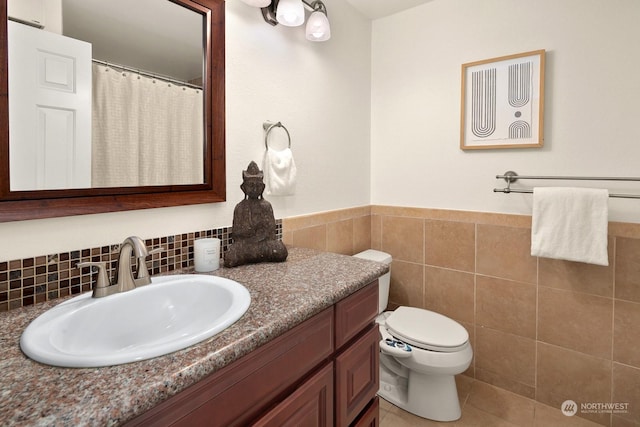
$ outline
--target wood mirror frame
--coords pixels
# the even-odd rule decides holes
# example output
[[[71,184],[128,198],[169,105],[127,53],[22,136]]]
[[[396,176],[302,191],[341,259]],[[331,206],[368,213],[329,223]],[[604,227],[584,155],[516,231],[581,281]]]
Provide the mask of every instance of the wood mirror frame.
[[[111,212],[226,201],[225,162],[225,33],[224,0],[169,0],[206,16],[206,40],[204,52],[205,65],[205,130],[206,142],[204,146],[204,184],[174,186],[128,187],[33,191],[10,191],[9,172],[8,62],[7,31],[7,0],[0,0],[0,222]]]

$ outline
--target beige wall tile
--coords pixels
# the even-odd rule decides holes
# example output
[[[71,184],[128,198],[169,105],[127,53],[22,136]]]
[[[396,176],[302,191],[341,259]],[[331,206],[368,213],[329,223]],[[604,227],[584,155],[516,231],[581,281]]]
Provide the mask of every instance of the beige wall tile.
[[[601,297],[575,292],[548,288],[540,286],[538,292],[538,340],[602,358],[610,359],[612,352],[612,337],[613,299]]]
[[[365,216],[369,216],[371,212],[371,206],[362,206],[364,207],[359,207],[313,213],[313,214],[297,216],[293,217],[283,218],[283,228],[289,231],[300,230],[298,229],[308,228],[333,222]]]
[[[326,221],[320,212],[315,214],[307,215],[293,217],[283,218],[283,229],[291,231],[302,229],[324,224]]]
[[[613,222],[609,222],[608,231],[609,235],[619,237],[625,237],[635,239],[640,239],[640,224],[636,223],[627,223]]]
[[[628,409],[624,412],[616,414],[619,418],[631,422],[635,422],[638,426],[640,423],[640,369],[624,365],[617,363],[613,363],[613,385],[612,402],[616,403],[624,403],[628,404]]]
[[[417,218],[425,218],[428,213],[429,209],[411,207],[395,206],[379,206],[375,205],[377,206],[372,206],[371,210],[372,214],[376,214],[384,216],[406,217]]]
[[[361,206],[363,207],[358,207],[335,210],[331,211],[327,211],[320,214],[324,220],[324,222],[336,222],[348,219],[352,219],[357,217],[366,216],[370,215],[370,206]]]
[[[455,376],[455,379],[459,401],[462,408],[467,400],[473,384],[475,382],[473,378],[462,374],[460,374]]]
[[[536,399],[558,409],[563,401],[570,399],[579,404],[586,402],[609,402],[611,397],[612,362],[574,351],[538,342],[537,373],[537,388]],[[584,416],[583,417],[607,426],[609,417],[600,414]]]
[[[640,368],[640,303],[629,302],[620,300],[616,300],[614,304],[614,331],[613,360]],[[640,388],[640,382],[637,387]]]
[[[379,215],[371,215],[371,249],[382,250],[382,217]]]
[[[615,282],[615,294],[616,298],[640,302],[640,239],[616,238]]]
[[[537,259],[530,255],[531,240],[530,235],[530,229],[489,225],[477,225],[477,234],[476,273],[530,283],[536,283],[537,277]]]
[[[476,280],[476,325],[485,326],[502,331],[534,339],[536,338],[536,285],[477,275]]]
[[[474,275],[472,274],[458,271],[426,266],[424,274],[425,280],[425,307],[430,310],[434,311],[462,322],[474,323]]]
[[[382,218],[382,250],[391,254],[394,260],[405,261],[417,263],[423,263],[424,241],[424,222],[422,219],[399,217],[392,217],[386,216]]]
[[[326,224],[327,230],[327,251],[347,255],[353,255],[353,242],[354,238],[353,225],[353,219],[348,219]]]
[[[290,232],[285,232],[283,231],[282,241],[286,244],[284,245],[293,245],[293,232],[289,231]]]
[[[474,350],[474,354],[469,368],[461,374],[471,378],[475,378],[475,324],[469,323],[462,321],[458,321],[467,331],[469,335],[469,340],[472,350]]]
[[[527,398],[535,399],[535,391],[536,393],[535,385],[528,385],[506,377],[498,373],[478,368],[475,368],[475,379],[517,394]]]
[[[590,264],[544,258],[539,258],[539,276],[538,280],[540,285],[550,287],[588,293],[608,297],[613,297],[614,245],[614,239],[610,237],[608,245],[609,247],[609,267],[601,266]]]
[[[318,225],[293,231],[293,246],[308,248],[326,251],[327,249],[326,225]]]
[[[374,205],[371,208],[371,213],[376,215],[399,216],[405,216],[419,218],[460,222],[467,222],[481,224],[489,224],[525,228],[531,228],[531,215],[521,215],[467,211],[441,209],[419,208],[401,207]],[[637,227],[640,232],[640,225]]]
[[[535,386],[535,340],[510,334],[484,327],[476,326],[475,360],[476,370],[484,370],[489,371],[498,376],[530,386]]]
[[[425,220],[425,264],[429,265],[442,267],[471,272],[475,271],[475,224],[471,223],[445,221]]]
[[[391,267],[390,302],[400,306],[404,305],[409,306],[423,308],[424,290],[423,286],[424,282],[422,265],[400,261],[393,260]]]
[[[353,254],[361,252],[368,249],[372,248],[371,243],[372,239],[371,238],[372,223],[371,216],[361,216],[353,219]]]

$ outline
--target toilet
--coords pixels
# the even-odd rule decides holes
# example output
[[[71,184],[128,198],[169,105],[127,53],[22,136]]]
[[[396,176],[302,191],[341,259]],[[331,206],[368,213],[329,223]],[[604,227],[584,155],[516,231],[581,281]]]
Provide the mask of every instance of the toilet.
[[[463,372],[469,367],[473,356],[468,333],[464,327],[455,321],[443,315],[424,309],[402,306],[393,311],[384,311],[388,302],[390,279],[390,272],[379,278],[379,314],[376,320],[381,335],[380,348],[380,387],[378,395],[394,405],[421,417],[438,421],[453,421],[460,418],[461,410],[454,376]],[[391,264],[392,257],[383,251],[367,250],[353,256],[360,258]]]

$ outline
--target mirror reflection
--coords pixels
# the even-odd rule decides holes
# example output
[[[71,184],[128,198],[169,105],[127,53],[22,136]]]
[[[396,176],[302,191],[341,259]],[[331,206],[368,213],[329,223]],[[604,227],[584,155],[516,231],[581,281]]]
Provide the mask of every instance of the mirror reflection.
[[[204,182],[205,125],[203,92],[205,23],[203,15],[167,0],[109,0],[10,0],[8,5],[9,103],[10,191],[200,184]]]

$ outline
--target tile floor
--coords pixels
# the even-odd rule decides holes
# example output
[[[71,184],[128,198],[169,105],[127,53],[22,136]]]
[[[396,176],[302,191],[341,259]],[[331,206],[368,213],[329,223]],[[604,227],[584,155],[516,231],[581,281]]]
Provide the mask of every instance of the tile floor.
[[[456,379],[462,410],[462,418],[455,422],[437,422],[418,417],[402,410],[380,398],[380,427],[431,427],[435,426],[458,427],[581,427],[595,427],[599,425],[579,417],[565,417],[558,408],[554,408],[515,394],[460,374]]]

